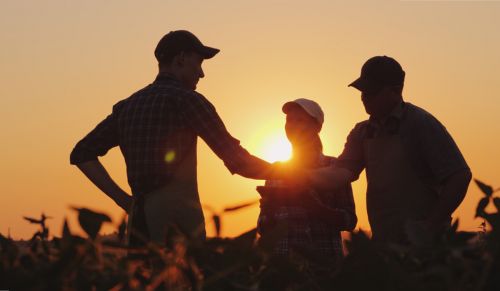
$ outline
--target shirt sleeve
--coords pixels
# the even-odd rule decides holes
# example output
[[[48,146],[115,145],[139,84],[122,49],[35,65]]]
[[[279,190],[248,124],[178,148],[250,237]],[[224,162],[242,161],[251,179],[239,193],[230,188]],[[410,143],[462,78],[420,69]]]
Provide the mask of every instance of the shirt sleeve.
[[[325,191],[325,189],[311,189],[311,194],[319,204],[319,208],[312,210],[324,221],[329,223],[336,231],[352,231],[355,227],[357,223],[357,218],[356,214],[352,188],[350,183],[346,183],[346,184],[334,191]],[[329,165],[335,167],[338,159],[329,156]]]
[[[186,122],[207,144],[217,156],[223,160],[225,165],[232,174],[239,172],[256,158],[251,155],[240,145],[240,141],[230,135],[215,108],[203,95],[195,92],[186,96],[183,100],[182,104],[183,116]]]
[[[112,148],[118,145],[118,134],[116,128],[116,119],[114,114],[112,113],[95,127],[90,133],[77,143],[70,155],[70,163],[74,165],[93,160],[97,160],[98,156],[103,156]]]
[[[417,128],[421,153],[425,162],[435,178],[437,182],[441,183],[452,174],[460,170],[469,168],[456,143],[443,125],[435,118],[431,114],[426,113],[421,120],[420,124]]]
[[[340,189],[332,193],[328,193],[328,202],[321,202],[323,209],[318,209],[317,213],[318,213],[323,220],[331,223],[334,228],[339,231],[352,231],[355,227],[357,223],[357,217],[355,211],[355,207],[351,185],[349,183]]]
[[[363,128],[366,127],[366,123],[362,122],[357,124],[351,131],[344,146],[344,149],[335,164],[335,167],[338,167],[346,169],[352,172],[356,180],[360,177],[359,176],[365,167],[364,153],[363,148]]]

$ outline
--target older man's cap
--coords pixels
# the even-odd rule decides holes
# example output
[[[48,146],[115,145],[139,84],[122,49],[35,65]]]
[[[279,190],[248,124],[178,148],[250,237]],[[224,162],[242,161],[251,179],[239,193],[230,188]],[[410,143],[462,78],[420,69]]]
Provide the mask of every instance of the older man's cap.
[[[351,86],[363,92],[376,92],[386,86],[396,86],[404,84],[405,73],[399,63],[393,58],[386,56],[375,56],[366,61],[362,68],[360,77],[347,86]]]
[[[175,31],[172,31],[162,37],[157,46],[154,52],[156,59],[161,63],[167,59],[172,57],[183,51],[186,52],[196,52],[201,55],[205,59],[209,59],[215,56],[220,50],[215,48],[210,47],[203,45],[201,41],[192,33],[188,31],[184,30],[179,30]]]

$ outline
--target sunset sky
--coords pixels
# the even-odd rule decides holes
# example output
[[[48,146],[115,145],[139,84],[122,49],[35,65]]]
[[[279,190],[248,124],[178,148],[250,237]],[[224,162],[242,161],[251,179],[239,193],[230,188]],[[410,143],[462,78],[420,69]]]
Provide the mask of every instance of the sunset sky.
[[[47,1],[3,0],[0,5],[0,100],[1,161],[0,233],[6,235],[9,229],[13,238],[30,238],[36,228],[21,219],[23,215],[37,216],[44,212],[53,217],[49,223],[52,233],[59,235],[64,217],[69,217],[71,229],[78,230],[75,213],[68,206],[86,207],[110,214],[115,224],[106,226],[105,232],[111,232],[124,213],[69,163],[69,155],[75,143],[111,112],[112,105],[153,81],[158,70],[153,51],[159,39],[170,30],[185,29],[192,31],[207,45],[222,49],[216,57],[204,63],[205,78],[200,81],[197,91],[205,95],[215,106],[230,132],[253,154],[269,159],[278,157],[270,153],[284,143],[284,116],[280,109],[284,102],[302,97],[316,100],[326,112],[322,135],[326,154],[337,156],[341,153],[347,135],[356,123],[366,119],[358,91],[346,86],[358,76],[364,61],[377,54],[395,57],[406,71],[405,100],[428,110],[444,124],[461,149],[475,177],[499,188],[500,182],[500,1],[371,1],[213,0],[207,1],[173,0],[135,1],[127,0]],[[259,199],[255,187],[264,183],[232,175],[204,143],[199,142],[198,177],[202,203],[217,209]],[[255,226],[259,208],[255,206],[223,217],[223,236],[234,236]],[[474,219],[475,207],[481,196],[476,186],[471,184],[466,198],[454,216],[460,218],[462,230],[475,231],[481,222]],[[124,162],[118,149],[113,149],[101,160],[118,183],[129,192]],[[360,229],[368,229],[365,202],[366,181],[363,174],[353,186]],[[207,234],[213,235],[212,224],[207,220]]]

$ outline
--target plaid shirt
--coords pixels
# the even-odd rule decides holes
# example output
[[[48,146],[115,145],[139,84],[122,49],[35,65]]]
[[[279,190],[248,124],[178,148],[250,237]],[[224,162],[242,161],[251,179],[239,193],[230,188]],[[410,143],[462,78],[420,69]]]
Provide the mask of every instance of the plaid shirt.
[[[357,222],[357,217],[355,213],[355,208],[352,189],[349,183],[336,192],[310,190],[308,194],[320,204],[322,208],[328,209],[328,218],[317,215],[316,211],[303,206],[281,206],[268,208],[263,205],[258,220],[258,230],[261,235],[265,236],[268,231],[272,231],[273,226],[280,221],[286,222],[288,227],[287,235],[276,243],[273,252],[278,255],[289,255],[291,250],[307,254],[312,258],[338,262],[343,256],[342,238],[340,232],[344,230],[349,231],[353,230]],[[317,167],[324,167],[334,165],[336,161],[334,157],[321,156]],[[272,186],[280,183],[280,181],[266,181],[266,186]]]
[[[264,165],[261,160],[251,155],[241,147],[239,141],[229,134],[214,107],[203,95],[191,90],[184,89],[178,81],[164,76],[158,76],[154,82],[125,99],[114,105],[112,113],[100,123],[85,137],[76,145],[71,154],[70,159],[71,164],[77,164],[97,159],[97,157],[105,155],[109,149],[119,145],[126,161],[128,181],[135,196],[150,192],[167,184],[171,179],[179,165],[188,154],[196,154],[197,139],[199,135],[224,163],[231,173],[238,173],[243,167],[254,166],[259,167]]]

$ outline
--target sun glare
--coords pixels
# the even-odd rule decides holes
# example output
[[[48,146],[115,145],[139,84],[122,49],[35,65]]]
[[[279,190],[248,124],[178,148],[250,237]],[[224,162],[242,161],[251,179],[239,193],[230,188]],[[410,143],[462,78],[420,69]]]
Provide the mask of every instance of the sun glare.
[[[261,157],[267,161],[272,162],[290,160],[292,152],[291,146],[289,142],[283,134],[274,134],[263,139],[262,144],[260,151],[261,153]]]

